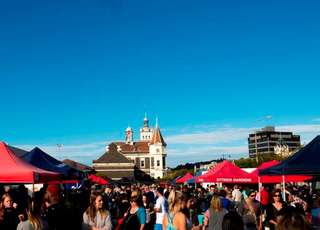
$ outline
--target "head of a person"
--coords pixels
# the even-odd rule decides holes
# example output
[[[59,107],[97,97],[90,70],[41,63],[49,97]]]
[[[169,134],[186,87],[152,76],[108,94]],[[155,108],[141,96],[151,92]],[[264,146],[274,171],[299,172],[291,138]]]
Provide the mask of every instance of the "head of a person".
[[[226,197],[231,199],[232,197],[232,192],[230,191],[228,191]]]
[[[41,220],[40,219],[41,206],[41,202],[39,202],[34,199],[28,198],[27,203],[26,213],[28,217],[28,219],[30,223],[33,227],[35,229],[41,229],[43,228],[43,224]]]
[[[232,212],[228,212],[224,217],[222,223],[222,230],[244,230],[244,225],[242,217],[236,212],[234,211],[230,211]]]
[[[149,202],[149,199],[147,194],[145,192],[142,196],[142,202],[146,204],[150,203]]]
[[[2,209],[11,208],[13,207],[13,201],[11,197],[8,193],[6,193],[2,196],[1,201],[1,207]]]
[[[187,199],[186,206],[186,207],[190,209],[195,208],[196,202],[195,198],[192,196],[191,196]]]
[[[104,208],[103,198],[100,192],[92,191],[90,197],[90,201],[89,206],[86,211],[87,214],[92,221],[94,220],[97,214],[97,212],[100,212],[101,215],[106,215],[106,211]]]
[[[139,196],[131,196],[130,201],[131,207],[141,207],[142,205],[142,198]]]
[[[141,193],[140,190],[136,190],[138,189],[134,190],[131,192],[131,196],[133,197],[134,196],[138,196],[136,197],[140,196]]]
[[[219,194],[220,196],[225,198],[227,194],[227,192],[226,191],[222,189],[222,190],[219,191]]]
[[[282,201],[281,192],[280,190],[275,190],[273,193],[273,202],[281,202]]]
[[[61,200],[61,190],[59,186],[60,185],[53,184],[49,184],[47,188],[44,197],[44,201],[46,205],[47,206],[52,204],[59,203]]]
[[[96,191],[92,191],[90,197],[90,203],[89,205],[91,208],[96,210],[103,209],[104,205],[103,207],[104,203],[102,194]]]
[[[255,200],[256,196],[256,192],[254,190],[250,190],[248,194],[248,199],[253,200]]]
[[[159,187],[156,189],[156,193],[157,197],[163,196],[163,191],[165,190],[161,187]]]
[[[279,213],[277,228],[275,229],[280,230],[310,230],[312,229],[310,225],[306,219],[297,209],[293,207],[288,207],[285,212]]]
[[[5,193],[9,193],[11,189],[11,187],[9,186],[4,186],[4,191]]]
[[[157,188],[158,187],[154,184],[151,185],[151,190],[155,191]]]
[[[104,190],[105,193],[108,194],[112,193],[112,188],[108,187],[107,186]]]
[[[215,211],[220,211],[222,209],[221,200],[219,196],[215,195],[214,195],[211,200],[210,204],[210,208]]]
[[[146,193],[150,191],[150,189],[148,185],[145,185],[143,189],[145,193]]]
[[[187,199],[184,193],[180,191],[174,190],[172,190],[169,195],[168,200],[169,205],[169,209],[171,212],[175,211],[177,212],[182,210],[186,207],[186,203]]]

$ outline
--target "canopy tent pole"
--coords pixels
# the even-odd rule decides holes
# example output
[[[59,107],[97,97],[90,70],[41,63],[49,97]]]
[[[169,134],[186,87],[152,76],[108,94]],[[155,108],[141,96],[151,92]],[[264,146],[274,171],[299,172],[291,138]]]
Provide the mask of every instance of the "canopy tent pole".
[[[194,166],[194,175],[193,173],[194,177],[193,176],[194,180],[194,184],[196,190],[197,187],[196,180],[196,176],[197,170],[196,163]]]
[[[32,187],[32,195],[34,198],[35,194],[35,187],[33,182]]]
[[[285,177],[286,176],[282,175],[282,180],[283,194],[283,201],[287,202],[286,201],[285,187]]]
[[[258,187],[259,197],[258,195],[259,200],[257,201],[261,202],[261,189],[262,185],[261,180],[259,175],[258,178]]]

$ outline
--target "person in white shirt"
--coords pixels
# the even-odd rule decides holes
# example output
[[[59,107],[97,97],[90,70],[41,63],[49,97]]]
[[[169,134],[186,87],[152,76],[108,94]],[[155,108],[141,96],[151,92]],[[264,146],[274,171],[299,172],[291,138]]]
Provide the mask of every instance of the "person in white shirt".
[[[162,230],[162,224],[164,216],[168,213],[168,203],[167,199],[163,196],[163,189],[162,187],[158,187],[156,191],[157,200],[155,205],[154,210],[156,213],[156,223],[154,229],[157,230]]]
[[[232,192],[232,198],[236,203],[240,203],[242,199],[242,194],[237,185],[236,186],[235,184],[234,189]]]

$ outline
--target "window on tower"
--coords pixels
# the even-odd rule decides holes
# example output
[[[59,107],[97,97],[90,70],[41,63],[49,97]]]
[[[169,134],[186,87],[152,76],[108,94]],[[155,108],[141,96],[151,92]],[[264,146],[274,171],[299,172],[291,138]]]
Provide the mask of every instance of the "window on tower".
[[[140,163],[141,167],[145,167],[145,163],[144,160],[140,160],[142,161]]]
[[[157,165],[159,168],[160,164],[160,160],[157,160]]]

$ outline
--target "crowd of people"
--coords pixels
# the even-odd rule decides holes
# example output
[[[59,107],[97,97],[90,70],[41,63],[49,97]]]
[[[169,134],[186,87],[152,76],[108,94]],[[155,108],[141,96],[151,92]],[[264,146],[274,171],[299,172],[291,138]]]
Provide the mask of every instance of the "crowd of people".
[[[288,186],[285,192],[276,186],[261,187],[258,191],[251,187],[241,187],[237,185],[220,187],[216,185],[211,185],[205,188],[188,185],[179,186],[166,184],[162,186],[158,185],[109,185],[105,187],[84,185],[79,188],[67,190],[62,185],[50,184],[30,195],[29,190],[22,185],[16,188],[8,186],[2,186],[0,192],[1,197],[0,210],[0,229],[11,230],[63,230],[68,229],[105,230],[194,230],[302,230],[317,229],[320,224],[320,199],[310,191],[310,187],[306,185],[302,186]]]

